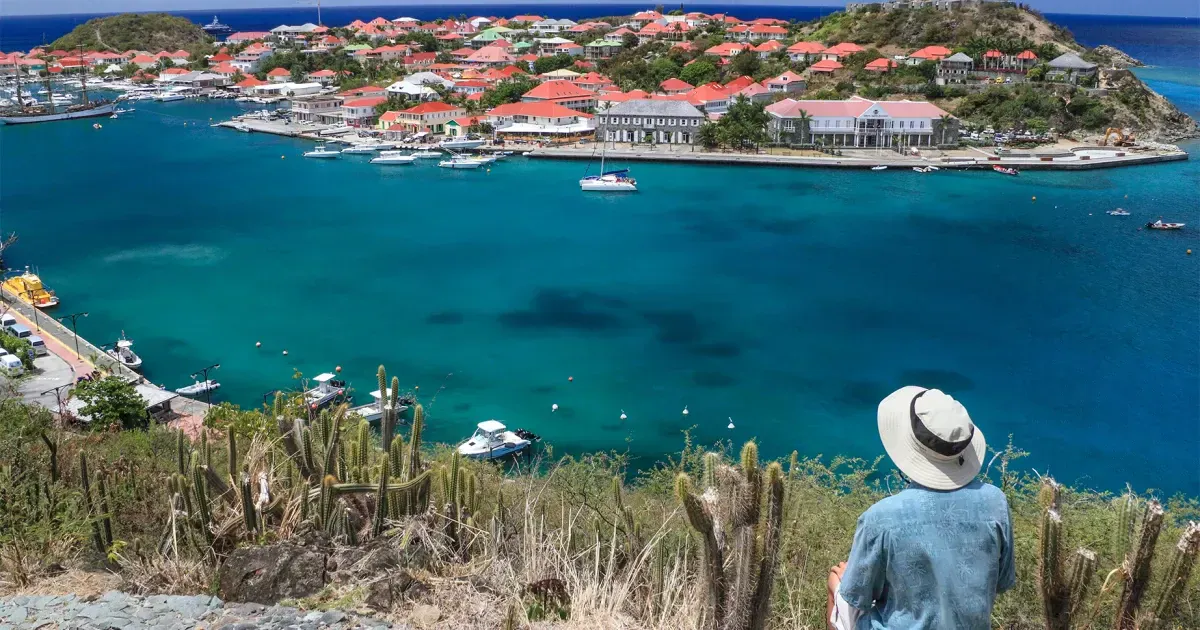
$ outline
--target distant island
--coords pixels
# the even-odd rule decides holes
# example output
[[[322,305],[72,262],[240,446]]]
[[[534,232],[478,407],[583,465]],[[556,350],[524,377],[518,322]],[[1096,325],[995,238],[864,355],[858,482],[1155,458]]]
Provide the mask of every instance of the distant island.
[[[82,47],[86,50],[117,52],[132,50],[168,51],[185,50],[196,55],[210,54],[213,38],[197,25],[188,19],[163,13],[136,14],[129,13],[114,16],[91,19],[75,28],[69,33],[57,39],[48,46],[49,50],[74,50]]]

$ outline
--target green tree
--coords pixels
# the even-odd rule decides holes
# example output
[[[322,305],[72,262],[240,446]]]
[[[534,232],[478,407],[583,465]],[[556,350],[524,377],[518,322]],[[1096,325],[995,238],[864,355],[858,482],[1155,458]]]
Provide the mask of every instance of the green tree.
[[[524,74],[517,74],[510,78],[500,82],[484,93],[481,102],[488,109],[502,104],[519,102],[524,94],[537,86],[539,82]]]
[[[0,333],[0,345],[4,350],[20,359],[24,367],[28,370],[33,369],[34,365],[32,349],[31,343],[27,341],[28,340],[6,333]]]
[[[301,65],[298,64],[291,66],[290,71],[291,75],[290,80],[295,83],[300,83],[304,82],[307,74]]]
[[[562,53],[547,57],[540,57],[534,61],[534,72],[538,75],[573,66],[576,60],[574,56],[565,53]]]
[[[681,69],[680,65],[670,57],[659,57],[649,64],[649,71],[651,78],[656,88],[662,81],[670,78],[674,78],[679,76]]]
[[[736,55],[733,59],[729,66],[729,76],[733,77],[746,76],[752,76],[756,74],[760,68],[761,62],[757,52],[747,49]]]
[[[697,133],[697,142],[706,149],[713,149],[720,145],[720,132],[717,123],[709,122],[705,121],[700,127]]]
[[[388,111],[399,111],[411,107],[411,103],[405,95],[388,93],[386,101],[375,105],[375,112],[380,115]]]
[[[697,86],[717,80],[719,76],[716,66],[711,60],[703,58],[683,67],[680,73],[680,78],[684,81],[692,85]]]
[[[735,149],[747,149],[754,148],[769,141],[769,136],[766,128],[771,116],[766,112],[763,104],[752,102],[743,95],[739,95],[718,122],[719,136],[721,143]]]
[[[639,44],[639,41],[636,35],[632,33],[626,33],[622,38],[622,44],[623,48],[627,50],[637,48]]]
[[[1028,71],[1026,76],[1031,81],[1038,82],[1043,81],[1048,70],[1048,64],[1042,63],[1035,66]]]
[[[108,376],[101,379],[84,381],[78,384],[71,393],[74,397],[85,403],[80,412],[92,419],[91,427],[99,429],[114,425],[118,425],[125,429],[144,428],[147,424],[146,402],[137,392],[133,384],[115,376]]]

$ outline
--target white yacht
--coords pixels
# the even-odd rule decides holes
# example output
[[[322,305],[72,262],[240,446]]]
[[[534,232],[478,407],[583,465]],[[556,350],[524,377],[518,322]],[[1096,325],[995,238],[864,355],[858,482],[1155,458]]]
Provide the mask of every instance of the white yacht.
[[[472,149],[477,148],[485,144],[485,140],[481,139],[475,139],[459,138],[457,139],[449,139],[439,142],[437,146],[446,149]]]
[[[468,158],[454,157],[447,160],[443,160],[438,163],[438,166],[442,168],[455,169],[476,169],[484,165],[482,162]]]
[[[369,422],[377,422],[381,420],[385,403],[383,399],[385,395],[379,390],[375,390],[369,393],[372,397],[372,402],[361,406],[353,407],[350,412],[358,415]],[[397,417],[402,416],[408,409],[405,399],[401,398],[397,405]]]
[[[410,155],[406,155],[400,151],[381,151],[379,156],[371,159],[370,164],[391,165],[406,165],[414,163],[418,159]]]
[[[341,154],[335,150],[328,150],[325,145],[318,145],[314,150],[305,152],[303,153],[303,157],[309,158],[326,159],[331,159],[336,158]]]
[[[373,145],[363,144],[358,145],[354,145],[341,149],[341,154],[374,154],[377,148]]]
[[[133,342],[127,339],[123,331],[120,339],[116,341],[113,348],[105,350],[107,354],[116,359],[122,364],[132,370],[139,371],[142,365],[142,359],[132,350]]]
[[[164,91],[158,93],[153,97],[155,101],[164,102],[169,102],[178,101],[186,99],[186,94],[179,91]]]
[[[492,164],[496,162],[498,158],[492,155],[482,155],[469,156],[467,159],[478,161],[486,165]]]
[[[419,150],[409,154],[413,157],[419,159],[427,159],[440,158],[445,154],[439,151],[427,150]]]
[[[174,389],[175,392],[182,395],[198,395],[217,390],[221,386],[219,382],[213,380],[197,381],[192,385]]]
[[[540,440],[538,436],[525,430],[509,431],[503,423],[495,420],[487,420],[478,424],[475,432],[472,437],[458,446],[457,450],[461,455],[477,459],[495,459],[519,453],[528,449],[536,442]]]
[[[336,380],[333,373],[322,373],[312,379],[316,386],[309,389],[304,392],[305,403],[313,410],[318,410],[332,403],[341,401],[345,396],[345,382]]]

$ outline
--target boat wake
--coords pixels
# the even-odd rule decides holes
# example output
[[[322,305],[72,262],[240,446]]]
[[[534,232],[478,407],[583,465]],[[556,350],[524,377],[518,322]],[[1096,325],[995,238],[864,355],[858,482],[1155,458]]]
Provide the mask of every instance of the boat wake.
[[[227,252],[221,248],[207,245],[188,244],[186,245],[167,245],[146,247],[124,250],[106,256],[102,259],[106,263],[143,262],[153,264],[176,264],[194,266],[203,266],[215,264],[226,257]]]

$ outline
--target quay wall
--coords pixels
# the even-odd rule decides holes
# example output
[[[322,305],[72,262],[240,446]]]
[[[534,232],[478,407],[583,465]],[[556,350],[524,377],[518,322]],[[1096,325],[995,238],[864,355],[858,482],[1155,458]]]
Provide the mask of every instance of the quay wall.
[[[0,287],[0,298],[9,308],[18,312],[37,325],[36,335],[44,337],[50,336],[74,353],[76,335],[66,326],[61,323],[50,313],[36,308],[17,297],[17,295],[6,287]],[[131,380],[141,381],[141,376],[104,352],[96,345],[79,336],[78,343],[80,359]]]

